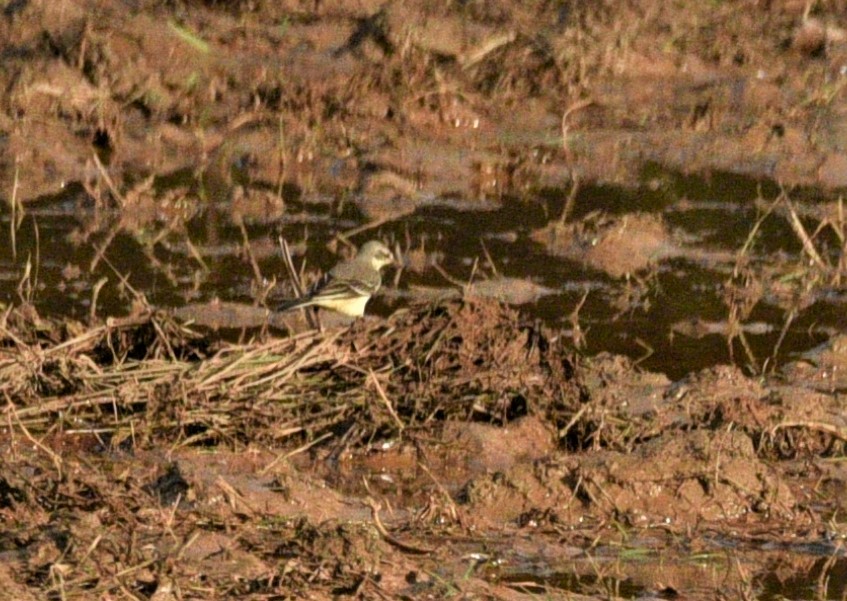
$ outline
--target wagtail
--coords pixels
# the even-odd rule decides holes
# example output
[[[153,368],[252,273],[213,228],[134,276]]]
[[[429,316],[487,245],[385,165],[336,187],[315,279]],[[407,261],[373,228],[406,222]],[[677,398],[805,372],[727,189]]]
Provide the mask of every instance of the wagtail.
[[[339,263],[334,267],[303,297],[283,302],[278,308],[279,311],[287,311],[297,308],[316,306],[350,316],[356,317],[363,316],[366,304],[381,286],[380,269],[394,262],[394,255],[382,242],[373,240],[364,244],[353,259]]]

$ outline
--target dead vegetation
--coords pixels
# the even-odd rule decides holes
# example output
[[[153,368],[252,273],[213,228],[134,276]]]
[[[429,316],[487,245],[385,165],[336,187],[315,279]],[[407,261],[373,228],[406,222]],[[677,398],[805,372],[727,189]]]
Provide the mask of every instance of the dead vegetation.
[[[261,484],[272,504],[303,493],[302,477],[291,471],[287,458],[315,444],[352,446],[402,432],[423,437],[443,420],[481,420],[503,424],[544,405],[547,394],[558,394],[563,406],[573,372],[561,350],[529,326],[517,337],[517,315],[497,303],[455,303],[401,314],[389,322],[364,320],[350,330],[306,333],[295,337],[245,344],[214,343],[160,313],[146,313],[90,328],[42,319],[31,308],[7,309],[2,323],[0,360],[7,441],[2,459],[0,511],[5,524],[3,544],[30,586],[57,598],[83,598],[87,595],[238,597],[284,591],[289,595],[317,589],[333,595],[356,595],[378,585],[382,557],[394,547],[416,555],[428,546],[402,541],[386,530],[375,508],[373,522],[327,521],[260,507],[237,471],[225,472],[209,482],[208,471],[192,470],[190,456],[179,465],[152,458],[162,453],[175,458],[186,449],[234,450],[261,447],[283,450],[276,458],[263,460]],[[215,532],[237,531],[236,539]],[[327,499],[321,500],[319,511],[327,511]]]
[[[724,283],[724,301],[728,309],[726,335],[729,356],[733,362],[742,363],[755,374],[774,370],[779,364],[781,347],[786,335],[799,317],[808,312],[821,299],[843,287],[847,257],[847,225],[842,197],[828,204],[817,205],[796,203],[783,187],[778,196],[768,202],[759,195],[756,201],[758,215],[752,224],[746,240],[736,254],[732,273]],[[783,316],[779,337],[768,357],[757,357],[747,339],[744,324],[763,301],[774,304],[782,310]],[[789,232],[770,253],[759,253],[756,247],[762,244],[762,228],[776,222]],[[775,259],[774,255],[784,251],[792,242],[800,250]],[[742,348],[741,358],[736,356],[735,346]]]
[[[811,538],[826,528],[821,514],[810,511],[804,484],[777,462],[844,456],[841,400],[828,394],[760,384],[729,368],[715,369],[672,384],[661,375],[637,373],[625,359],[609,356],[578,358],[558,335],[496,302],[463,300],[406,309],[387,319],[364,319],[348,328],[238,344],[220,341],[181,325],[164,313],[148,312],[91,327],[43,318],[28,307],[6,309],[0,330],[0,377],[7,437],[0,463],[0,515],[5,558],[17,566],[17,582],[56,599],[115,594],[131,597],[266,598],[275,594],[381,595],[405,590],[413,597],[473,584],[435,579],[434,564],[455,554],[450,538],[540,525],[567,539],[603,523],[690,533],[699,524],[748,522],[771,534],[771,520],[790,518]],[[418,451],[430,499],[413,515],[398,514],[366,485],[370,519],[350,516],[345,499],[316,484],[291,461],[307,452],[326,458],[365,453],[376,442],[398,441]],[[498,468],[472,474],[457,493],[448,493],[433,462],[444,453]],[[837,488],[847,477],[820,464],[828,486]],[[423,569],[427,576],[415,584],[399,584],[403,573]]]
[[[560,341],[552,344],[535,324],[520,324],[517,314],[497,303],[456,302],[427,310],[402,313],[388,323],[369,319],[349,330],[314,331],[261,343],[210,345],[200,334],[178,324],[165,314],[151,312],[135,317],[109,320],[107,324],[74,335],[29,310],[8,310],[2,330],[7,347],[0,354],[0,370],[9,418],[18,427],[42,436],[51,432],[94,433],[115,448],[131,443],[132,448],[167,439],[172,448],[194,444],[238,444],[249,440],[280,444],[292,437],[299,443],[348,427],[351,440],[366,440],[412,427],[425,427],[434,419],[472,419],[503,423],[530,412],[547,412],[550,406],[574,408],[579,396],[571,357]]]

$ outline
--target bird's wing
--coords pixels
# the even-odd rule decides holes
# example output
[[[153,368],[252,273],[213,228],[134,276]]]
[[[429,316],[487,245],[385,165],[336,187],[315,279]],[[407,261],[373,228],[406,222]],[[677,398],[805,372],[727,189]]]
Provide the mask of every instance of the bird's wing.
[[[307,307],[313,305],[334,304],[339,301],[355,300],[372,296],[379,288],[380,281],[369,281],[362,279],[343,279],[335,277],[331,274],[326,274],[310,291],[307,295],[298,299],[293,299],[283,302],[277,306],[277,311],[285,311],[300,307]]]
[[[309,295],[313,299],[319,299],[326,300],[354,298],[373,295],[379,289],[379,282],[369,281],[365,279],[329,277]]]
[[[346,286],[356,291],[358,295],[372,295],[380,288],[381,278],[380,273],[369,265],[354,260],[338,264],[318,283],[313,294],[323,294],[326,289],[340,285]]]

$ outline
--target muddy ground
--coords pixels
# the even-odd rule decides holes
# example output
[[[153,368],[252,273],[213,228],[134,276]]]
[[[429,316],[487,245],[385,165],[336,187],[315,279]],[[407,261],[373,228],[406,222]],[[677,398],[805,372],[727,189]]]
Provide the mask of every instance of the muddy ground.
[[[847,183],[847,22],[840,2],[455,2],[85,1],[7,0],[0,5],[0,198],[0,386],[3,408],[0,478],[0,599],[282,599],[293,598],[844,599],[847,593],[843,516],[847,491],[843,316],[847,229],[840,193]],[[404,265],[365,318],[345,327],[307,328],[302,315],[282,317],[268,310],[273,290],[291,285],[263,275],[281,253],[277,234],[324,269],[368,237],[389,238]],[[669,352],[708,357],[691,363],[666,357],[662,373],[596,344],[600,321],[614,331],[658,302],[656,290],[692,263],[707,265],[719,282],[719,316],[696,313],[707,286],[699,282],[674,298],[681,310],[647,326],[679,341]],[[668,172],[714,182],[738,219],[730,247],[716,250],[671,222],[702,202],[696,194],[672,196]],[[602,275],[606,305],[598,311],[591,288],[540,316],[531,311],[572,277],[556,260]],[[461,264],[440,207],[471,215],[475,260]],[[799,325],[826,343],[802,354],[789,345]],[[215,265],[213,251],[236,257],[250,284]],[[485,239],[479,229],[488,213],[510,223]],[[648,356],[655,350],[636,331],[627,342]],[[433,271],[450,283],[449,294],[424,280]],[[616,215],[597,199],[619,189]],[[769,253],[760,236],[791,243]],[[532,263],[541,283],[514,267]],[[730,204],[743,191],[750,213]],[[707,338],[726,352],[714,361]],[[771,332],[765,350],[753,338]],[[731,229],[719,216],[713,230]]]
[[[794,381],[749,379],[735,367],[715,367],[673,383],[664,376],[636,371],[623,357],[579,357],[568,342],[495,301],[466,299],[419,307],[345,328],[245,344],[214,343],[160,313],[140,314],[93,329],[49,322],[28,309],[5,313],[0,361],[8,436],[2,456],[2,535],[5,598],[268,598],[354,596],[369,598],[686,598],[752,598],[766,590],[816,589],[819,599],[844,595],[841,515],[847,478],[842,461],[847,434],[837,372],[845,357],[837,345],[816,364],[796,364]]]
[[[589,180],[633,182],[646,160],[697,172],[724,170],[774,178],[784,183],[844,186],[847,181],[842,90],[847,62],[847,37],[838,2],[730,2],[671,8],[660,2],[473,2],[432,6],[425,2],[157,2],[7,1],[0,24],[3,88],[0,156],[5,194],[24,200],[58,191],[70,183],[83,182],[105,202],[133,202],[130,183],[181,172],[201,173],[206,195],[230,194],[233,183],[261,182],[269,189],[268,204],[304,193],[368,192],[359,207],[369,217],[400,213],[432,195],[495,196],[563,186],[575,174]]]

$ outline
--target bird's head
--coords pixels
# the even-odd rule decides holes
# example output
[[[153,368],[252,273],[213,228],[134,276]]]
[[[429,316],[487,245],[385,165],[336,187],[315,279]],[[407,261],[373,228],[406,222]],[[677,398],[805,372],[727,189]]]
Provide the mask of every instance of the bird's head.
[[[395,263],[395,257],[389,248],[381,242],[376,240],[372,240],[364,244],[360,249],[356,259],[368,262],[378,271],[384,267]]]

